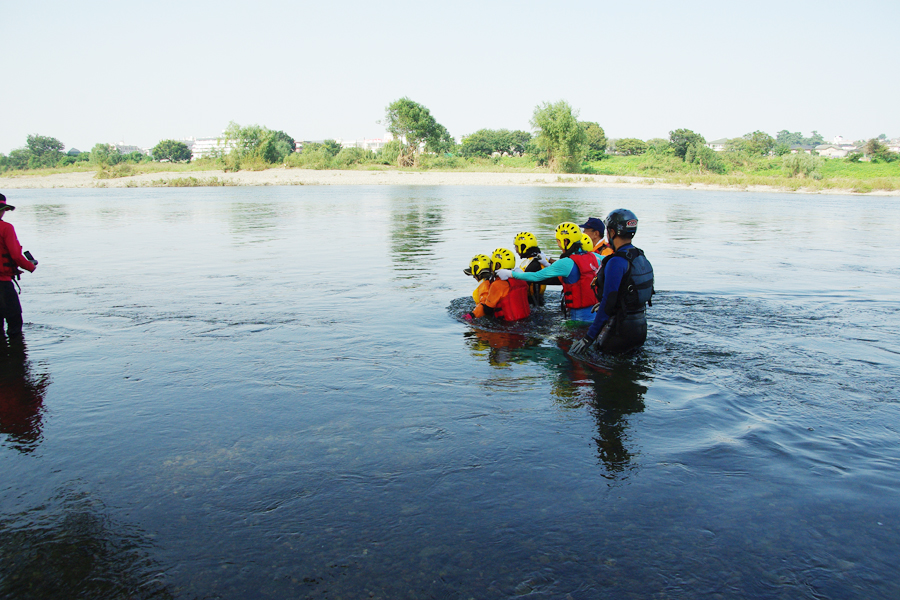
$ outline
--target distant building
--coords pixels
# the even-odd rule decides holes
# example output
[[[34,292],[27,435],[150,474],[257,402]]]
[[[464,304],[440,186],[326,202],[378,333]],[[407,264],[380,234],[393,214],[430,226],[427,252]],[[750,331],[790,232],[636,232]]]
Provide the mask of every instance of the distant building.
[[[188,146],[191,151],[193,160],[204,158],[221,156],[227,154],[237,146],[235,140],[227,140],[221,137],[211,137],[195,138],[191,137],[186,139],[178,140]]]
[[[120,142],[113,144],[120,154],[124,155],[129,154],[133,152],[138,152],[144,155],[149,155],[151,151],[135,146],[131,145],[127,145],[123,142]]]
[[[824,145],[820,145],[815,148],[816,152],[821,156],[827,158],[844,158],[849,154],[850,150],[838,146],[833,144],[826,144]]]
[[[728,140],[727,138],[723,138],[707,142],[706,146],[712,150],[717,152],[721,152],[725,150]]]
[[[356,140],[347,141],[341,140],[337,140],[341,145],[342,148],[362,148],[373,152],[377,152],[382,149],[388,142],[392,141],[393,137],[389,132],[385,132],[384,138],[364,138]]]

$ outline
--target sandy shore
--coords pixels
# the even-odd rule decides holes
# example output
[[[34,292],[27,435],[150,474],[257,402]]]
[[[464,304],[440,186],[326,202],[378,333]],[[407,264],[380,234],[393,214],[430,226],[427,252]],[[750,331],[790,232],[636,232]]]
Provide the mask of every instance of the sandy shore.
[[[228,185],[251,186],[283,185],[402,185],[438,186],[447,185],[496,186],[598,187],[713,190],[744,192],[784,192],[789,190],[770,186],[729,187],[703,184],[682,185],[660,182],[652,178],[619,176],[522,173],[368,171],[348,170],[311,170],[276,168],[263,171],[243,171],[235,173],[215,171],[152,173],[112,179],[97,179],[94,172],[64,173],[44,176],[22,175],[0,177],[0,189],[94,188],[145,187],[164,186],[166,181],[193,178],[207,183],[213,178]],[[833,194],[851,194],[851,190],[812,190],[805,192],[801,189],[798,193]],[[864,195],[900,196],[900,190],[890,191],[874,191]]]

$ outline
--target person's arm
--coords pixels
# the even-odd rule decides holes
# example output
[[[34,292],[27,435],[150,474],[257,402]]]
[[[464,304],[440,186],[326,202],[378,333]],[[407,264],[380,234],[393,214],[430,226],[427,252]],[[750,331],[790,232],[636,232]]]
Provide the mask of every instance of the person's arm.
[[[491,285],[486,298],[483,302],[478,304],[472,312],[473,317],[479,318],[487,314],[492,314],[494,309],[499,303],[509,292],[510,286],[507,281],[495,280]]]
[[[21,268],[30,272],[35,271],[36,265],[23,256],[22,251],[22,247],[18,240],[14,229],[11,225],[7,224],[9,226],[2,228],[3,242],[12,260]]]
[[[537,283],[560,276],[565,277],[569,276],[575,264],[571,258],[567,257],[553,263],[548,267],[536,272],[512,272],[511,277],[517,279],[533,283]]]
[[[605,272],[603,295],[593,323],[587,332],[586,337],[593,341],[599,334],[603,326],[615,312],[619,288],[623,277],[628,267],[628,262],[622,258],[617,257],[609,260],[604,268]]]

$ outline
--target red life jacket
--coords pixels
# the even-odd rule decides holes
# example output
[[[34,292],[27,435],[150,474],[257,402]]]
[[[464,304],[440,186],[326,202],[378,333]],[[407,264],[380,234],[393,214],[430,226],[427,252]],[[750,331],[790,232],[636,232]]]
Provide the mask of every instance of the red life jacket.
[[[579,278],[577,282],[572,284],[565,283],[561,278],[566,309],[576,309],[592,306],[597,302],[591,284],[598,267],[597,255],[592,252],[586,253],[576,253],[569,256],[575,263],[579,272]]]
[[[530,316],[530,308],[528,300],[528,286],[527,282],[511,278],[507,280],[510,286],[509,293],[495,306],[494,315],[496,318],[500,318],[506,321],[514,321]]]

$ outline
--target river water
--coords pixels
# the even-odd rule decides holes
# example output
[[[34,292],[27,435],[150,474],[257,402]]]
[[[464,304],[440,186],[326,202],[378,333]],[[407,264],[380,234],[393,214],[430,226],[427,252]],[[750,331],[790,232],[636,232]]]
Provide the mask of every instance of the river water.
[[[385,598],[727,598],[894,599],[900,597],[900,299],[900,206],[894,198],[649,190],[506,187],[296,187],[23,191],[8,192],[19,237],[41,262],[35,274],[22,277],[26,344],[0,344],[0,598]],[[574,362],[562,349],[577,334],[550,311],[514,331],[475,328],[457,321],[475,284],[461,273],[472,255],[511,245],[515,233],[530,229],[548,251],[556,223],[602,215],[619,206],[633,209],[641,219],[636,241],[654,264],[657,290],[645,348],[633,356]]]

